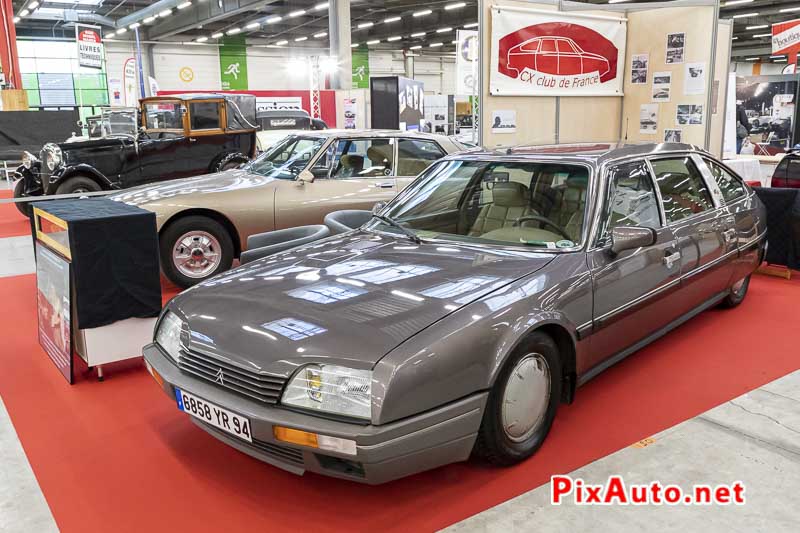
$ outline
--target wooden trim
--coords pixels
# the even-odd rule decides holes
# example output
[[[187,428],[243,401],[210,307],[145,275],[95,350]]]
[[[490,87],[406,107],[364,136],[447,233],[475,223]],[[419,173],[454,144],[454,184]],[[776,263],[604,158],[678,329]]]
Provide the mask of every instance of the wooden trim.
[[[63,220],[55,216],[36,207],[34,207],[33,213],[34,219],[36,238],[46,244],[51,248],[57,251],[67,259],[71,261],[71,253],[69,247],[60,243],[41,230],[41,226],[40,219],[44,219],[68,232],[68,224]]]

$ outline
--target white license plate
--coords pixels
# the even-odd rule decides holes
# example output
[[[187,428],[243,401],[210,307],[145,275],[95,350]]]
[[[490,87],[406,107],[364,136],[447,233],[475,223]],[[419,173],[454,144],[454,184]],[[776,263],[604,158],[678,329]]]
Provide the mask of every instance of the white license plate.
[[[219,429],[237,437],[252,443],[251,429],[249,419],[218,406],[191,394],[176,388],[175,392],[178,408],[183,411]]]

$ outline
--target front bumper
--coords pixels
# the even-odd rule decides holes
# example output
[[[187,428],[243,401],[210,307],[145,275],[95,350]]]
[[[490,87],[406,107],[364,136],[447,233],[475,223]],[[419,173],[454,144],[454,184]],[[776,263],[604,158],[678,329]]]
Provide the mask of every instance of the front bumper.
[[[187,414],[191,420],[214,437],[255,458],[296,474],[302,474],[307,471],[369,484],[379,484],[447,464],[468,459],[477,435],[488,393],[478,393],[428,412],[380,426],[353,424],[319,417],[251,400],[210,383],[185,374],[155,345],[151,344],[143,349],[145,359],[163,380],[162,390],[175,402],[175,388],[181,389],[249,418],[251,423],[252,444],[229,435]],[[281,442],[274,438],[273,429],[275,425],[356,441],[356,456]]]

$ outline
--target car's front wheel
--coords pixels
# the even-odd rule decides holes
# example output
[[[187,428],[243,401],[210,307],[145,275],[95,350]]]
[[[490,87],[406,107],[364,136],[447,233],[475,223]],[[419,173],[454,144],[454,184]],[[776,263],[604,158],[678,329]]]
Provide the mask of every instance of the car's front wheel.
[[[501,371],[489,396],[474,450],[474,454],[496,465],[511,465],[530,457],[538,450],[550,430],[561,396],[561,362],[557,346],[551,337],[542,332],[534,332],[513,353]]]
[[[14,187],[13,194],[14,199],[25,198],[27,197],[24,193],[24,179],[18,179]],[[26,202],[24,203],[16,203],[15,205],[18,210],[23,216],[30,217],[32,213],[32,207],[30,203]]]
[[[208,217],[202,216],[187,216],[170,223],[160,234],[160,250],[162,271],[170,281],[181,288],[187,288],[223,271],[230,269],[234,258],[234,248],[233,241],[229,233],[222,224]]]
[[[96,192],[102,190],[100,186],[93,180],[85,176],[75,176],[67,179],[57,187],[56,194],[77,194],[89,192]]]
[[[730,292],[722,302],[722,307],[731,308],[738,306],[745,298],[748,290],[751,277],[749,274],[748,276],[738,281],[730,288]]]

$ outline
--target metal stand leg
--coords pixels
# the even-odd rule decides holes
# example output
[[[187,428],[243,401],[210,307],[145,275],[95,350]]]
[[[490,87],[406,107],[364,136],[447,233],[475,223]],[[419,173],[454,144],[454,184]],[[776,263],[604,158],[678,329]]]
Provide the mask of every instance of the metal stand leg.
[[[99,383],[104,381],[103,370],[102,365],[97,365],[97,373]]]

